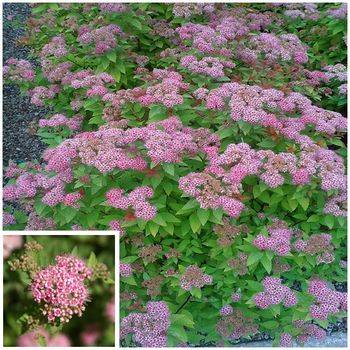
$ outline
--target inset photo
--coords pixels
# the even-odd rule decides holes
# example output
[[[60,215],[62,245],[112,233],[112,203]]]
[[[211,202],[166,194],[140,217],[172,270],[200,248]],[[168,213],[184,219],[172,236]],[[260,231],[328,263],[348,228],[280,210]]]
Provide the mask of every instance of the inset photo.
[[[115,259],[114,236],[81,235],[69,236],[37,236],[5,235],[3,239],[3,280],[4,346],[34,347],[105,346],[115,346],[115,285],[114,281]]]

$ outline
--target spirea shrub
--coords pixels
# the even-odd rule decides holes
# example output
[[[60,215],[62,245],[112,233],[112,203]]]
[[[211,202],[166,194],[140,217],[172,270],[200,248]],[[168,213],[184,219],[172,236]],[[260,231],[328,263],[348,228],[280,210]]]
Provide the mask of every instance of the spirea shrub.
[[[276,345],[289,346],[296,340],[302,343],[313,337],[322,338],[329,323],[345,317],[345,294],[336,288],[346,280],[346,148],[344,143],[346,130],[346,6],[339,4],[139,4],[112,4],[42,4],[34,7],[24,42],[31,46],[40,68],[12,59],[5,63],[5,79],[19,84],[34,104],[47,106],[52,112],[38,123],[38,134],[49,146],[40,161],[9,165],[5,175],[9,180],[3,190],[5,203],[15,202],[26,214],[10,210],[5,222],[9,229],[115,230],[120,237],[121,345],[156,347],[207,344],[221,345],[248,339],[261,332],[270,333]],[[314,283],[322,285],[318,295],[313,292]]]

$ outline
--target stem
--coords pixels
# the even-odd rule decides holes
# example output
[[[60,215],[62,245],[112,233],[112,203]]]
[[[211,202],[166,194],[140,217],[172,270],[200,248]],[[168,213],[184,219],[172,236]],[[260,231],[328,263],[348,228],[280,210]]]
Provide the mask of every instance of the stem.
[[[175,313],[176,314],[186,305],[189,300],[191,296],[190,294],[185,301],[178,309]]]

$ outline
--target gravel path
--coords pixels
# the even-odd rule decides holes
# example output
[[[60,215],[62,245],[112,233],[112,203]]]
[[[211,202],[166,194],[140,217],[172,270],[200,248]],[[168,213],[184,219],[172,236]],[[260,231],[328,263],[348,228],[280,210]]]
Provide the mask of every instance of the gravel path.
[[[21,162],[35,159],[39,159],[45,147],[37,136],[28,134],[27,130],[30,123],[41,118],[47,114],[47,110],[38,108],[29,102],[29,98],[20,95],[20,92],[17,86],[12,84],[7,84],[3,86],[3,166],[6,167],[10,158],[16,162]],[[4,62],[11,57],[23,59],[28,59],[29,49],[22,46],[16,46],[16,41],[24,32],[24,24],[30,13],[30,8],[28,4],[23,4],[7,3],[3,5],[3,58]]]
[[[317,348],[332,348],[347,347],[347,334],[345,333],[336,332],[331,335],[327,336],[324,340],[320,341],[314,339],[309,341],[304,344],[304,347]],[[252,342],[235,345],[232,347],[247,347],[251,348],[258,347],[272,347],[272,341],[260,341],[258,342]],[[297,347],[300,346],[296,343],[292,346]]]

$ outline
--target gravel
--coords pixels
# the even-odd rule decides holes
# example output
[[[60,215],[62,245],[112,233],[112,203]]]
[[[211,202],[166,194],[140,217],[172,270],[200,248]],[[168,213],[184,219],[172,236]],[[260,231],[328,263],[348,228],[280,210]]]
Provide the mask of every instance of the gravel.
[[[3,168],[7,166],[10,159],[16,162],[22,162],[40,158],[45,146],[36,135],[28,134],[28,128],[30,124],[45,116],[48,112],[48,109],[40,108],[31,104],[28,97],[21,95],[18,87],[13,84],[7,84],[3,86]],[[30,8],[28,4],[12,3],[5,3],[3,6],[3,58],[4,62],[11,57],[22,59],[27,59],[34,63],[29,57],[29,48],[22,46],[17,46],[16,41],[23,35],[24,31],[25,22],[30,14]]]
[[[304,344],[304,347],[319,348],[330,348],[347,347],[347,333],[336,332],[329,336],[327,336],[323,341],[313,339],[308,341]],[[234,347],[250,347],[248,348],[257,347],[272,347],[272,341],[260,341],[258,342],[241,343],[233,346]],[[295,347],[299,347],[299,344],[295,343],[292,345]]]

